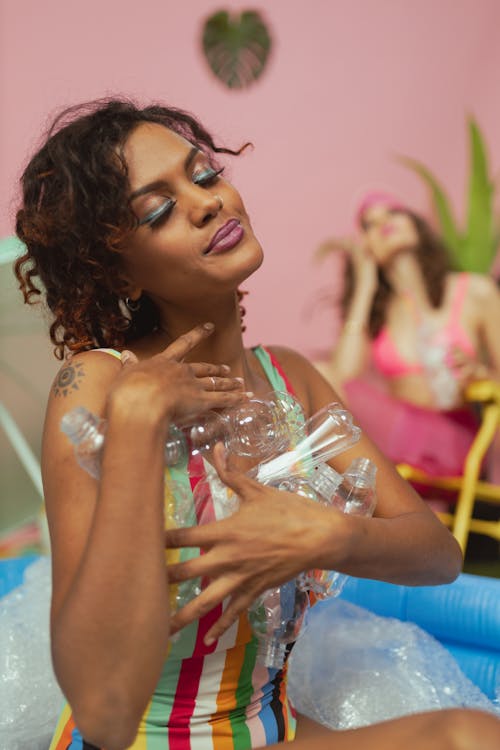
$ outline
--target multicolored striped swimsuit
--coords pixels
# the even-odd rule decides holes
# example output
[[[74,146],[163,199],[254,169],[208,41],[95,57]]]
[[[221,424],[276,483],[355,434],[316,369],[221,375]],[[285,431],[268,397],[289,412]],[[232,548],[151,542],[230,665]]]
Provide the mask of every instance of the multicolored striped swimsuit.
[[[286,667],[282,670],[268,669],[256,662],[257,639],[252,635],[246,613],[211,647],[204,646],[203,638],[211,625],[221,615],[222,605],[183,629],[171,643],[159,682],[141,721],[137,737],[131,748],[135,750],[238,750],[245,750],[293,739],[295,732],[295,720],[286,695]],[[74,723],[70,708],[65,706],[49,750],[96,750],[84,741]],[[259,346],[253,350],[262,366],[274,391],[294,392],[279,364],[270,352]],[[190,480],[187,472],[174,469],[166,469],[166,489],[171,479],[193,490],[199,478]],[[184,560],[200,553],[198,549],[167,550],[167,561]],[[171,499],[166,491],[166,507]]]

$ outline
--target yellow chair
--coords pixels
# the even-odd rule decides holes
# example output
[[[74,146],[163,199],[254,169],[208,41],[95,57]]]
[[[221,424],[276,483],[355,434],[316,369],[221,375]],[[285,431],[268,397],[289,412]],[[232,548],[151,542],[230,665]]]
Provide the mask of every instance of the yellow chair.
[[[418,469],[407,464],[401,464],[397,466],[399,472],[405,479],[430,487],[448,490],[457,493],[457,501],[453,513],[438,513],[441,520],[450,527],[465,555],[469,533],[484,534],[500,542],[500,520],[482,520],[474,517],[475,501],[483,501],[500,506],[500,486],[479,478],[483,459],[488,449],[492,444],[500,425],[500,384],[489,380],[475,382],[469,385],[465,393],[466,401],[480,404],[481,414],[481,423],[466,457],[463,474],[459,476],[451,476],[433,477]]]

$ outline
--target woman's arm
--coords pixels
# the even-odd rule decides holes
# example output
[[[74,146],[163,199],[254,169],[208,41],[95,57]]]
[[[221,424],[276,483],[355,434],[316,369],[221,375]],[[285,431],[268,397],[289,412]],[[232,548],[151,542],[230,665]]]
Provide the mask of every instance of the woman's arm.
[[[43,473],[47,512],[52,543],[53,585],[51,621],[53,661],[56,675],[71,706],[80,731],[89,742],[110,749],[127,747],[133,740],[141,716],[156,685],[168,647],[169,619],[165,558],[163,504],[164,441],[170,420],[241,402],[241,383],[228,379],[218,366],[180,364],[183,357],[210,332],[201,326],[175,342],[164,353],[138,364],[132,355],[125,366],[102,352],[88,352],[74,357],[58,374],[49,400],[43,440]],[[99,483],[77,465],[72,446],[60,430],[61,416],[79,404],[106,418],[108,425]],[[217,375],[218,387],[225,390],[213,391],[212,375]],[[76,388],[66,388],[68,381]]]
[[[360,375],[365,371],[369,363],[371,343],[369,333],[369,322],[373,299],[378,282],[376,262],[372,255],[361,241],[357,244],[353,242],[344,242],[343,247],[348,253],[352,266],[354,285],[352,296],[346,311],[339,337],[332,351],[329,364],[333,379],[340,384]]]
[[[494,279],[488,276],[472,275],[472,289],[479,314],[479,335],[481,343],[486,351],[487,359],[487,365],[489,369],[486,374],[491,378],[500,380],[500,339],[499,335],[500,325],[500,291]],[[485,373],[478,373],[484,377]]]
[[[362,434],[360,442],[329,462],[337,471],[343,472],[355,457],[368,457],[377,467],[377,505],[373,519],[356,516],[344,516],[347,525],[344,550],[340,554],[332,568],[360,577],[372,578],[409,585],[421,585],[447,582],[453,580],[461,570],[462,556],[458,543],[429,507],[399,474],[395,467],[366,435]],[[336,395],[327,382],[299,354],[283,352],[280,357],[287,370],[286,357],[290,358],[289,366],[298,374],[298,380],[307,384],[310,412],[314,413],[328,402],[336,399]],[[382,412],[379,419],[385,419]]]
[[[447,709],[411,715],[378,723],[373,725],[345,731],[333,731],[302,716],[298,718],[296,739],[293,743],[293,750],[364,750],[400,750],[404,748],[408,750],[496,750],[500,742],[500,720],[493,715],[477,710]],[[267,750],[278,750],[279,745],[272,745]]]

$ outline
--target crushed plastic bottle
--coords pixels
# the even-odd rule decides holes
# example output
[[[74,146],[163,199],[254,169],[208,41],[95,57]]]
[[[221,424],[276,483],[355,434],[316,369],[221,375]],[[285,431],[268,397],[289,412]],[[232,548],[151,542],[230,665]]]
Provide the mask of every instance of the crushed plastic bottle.
[[[280,482],[279,489],[295,492],[329,506],[336,507],[344,513],[352,515],[372,516],[376,505],[376,493],[375,484],[377,467],[368,458],[358,458],[353,460],[345,472],[340,474],[326,464],[317,464],[307,477],[294,477]],[[348,575],[332,570],[314,569],[303,573],[299,578],[299,584],[302,589],[312,591],[319,600],[339,595],[348,579]]]
[[[310,417],[306,422],[304,428],[305,436],[291,449],[269,458],[259,464],[251,474],[261,483],[277,485],[280,481],[291,476],[302,476],[315,466],[325,462],[354,445],[360,439],[361,433],[360,428],[353,424],[352,415],[338,403],[332,403],[327,405]]]
[[[287,645],[296,640],[303,625],[306,614],[310,606],[308,594],[299,587],[296,578],[278,587],[271,588],[258,597],[248,610],[249,621],[253,632],[258,640],[257,661],[267,668],[282,669],[285,658]]]

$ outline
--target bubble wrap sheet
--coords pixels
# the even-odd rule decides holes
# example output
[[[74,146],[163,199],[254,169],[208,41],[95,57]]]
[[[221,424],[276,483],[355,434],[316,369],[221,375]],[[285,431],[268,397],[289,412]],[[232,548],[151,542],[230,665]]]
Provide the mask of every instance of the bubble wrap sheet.
[[[26,568],[24,584],[0,599],[0,750],[47,750],[63,703],[63,697],[57,683],[51,666],[49,636],[49,612],[51,589],[50,562],[48,558],[42,558]]]
[[[288,684],[290,700],[299,712],[333,729],[348,729],[367,725],[395,717],[427,710],[455,707],[472,707],[500,714],[499,705],[490,701],[462,672],[452,656],[438,641],[414,624],[391,618],[380,617],[351,603],[336,599],[314,608],[290,656]]]

